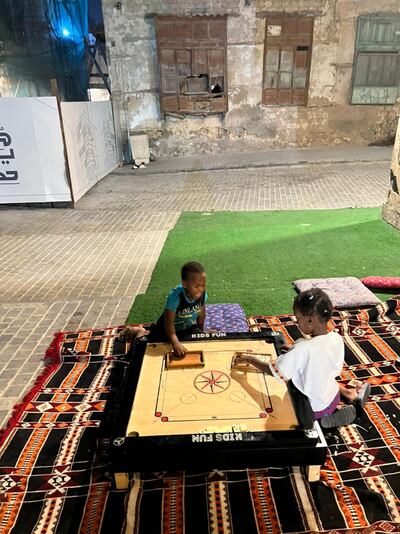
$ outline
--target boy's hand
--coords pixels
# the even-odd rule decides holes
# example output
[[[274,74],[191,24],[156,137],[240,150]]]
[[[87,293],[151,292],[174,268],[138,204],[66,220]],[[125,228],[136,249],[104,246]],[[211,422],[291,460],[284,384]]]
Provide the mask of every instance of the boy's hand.
[[[185,347],[178,341],[174,341],[172,344],[174,355],[179,358],[183,358],[185,355],[187,351]]]

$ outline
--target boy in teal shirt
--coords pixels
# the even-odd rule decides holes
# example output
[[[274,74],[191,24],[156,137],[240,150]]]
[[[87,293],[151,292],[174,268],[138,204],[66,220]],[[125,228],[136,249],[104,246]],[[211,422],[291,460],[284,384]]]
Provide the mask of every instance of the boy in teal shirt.
[[[205,303],[207,299],[206,286],[206,275],[203,267],[199,262],[192,261],[185,264],[181,270],[181,283],[169,292],[163,312],[157,322],[151,329],[149,340],[154,341],[160,341],[168,339],[172,345],[174,352],[177,357],[182,357],[186,354],[186,349],[179,341],[183,339],[190,339],[192,333],[204,332],[205,312]]]

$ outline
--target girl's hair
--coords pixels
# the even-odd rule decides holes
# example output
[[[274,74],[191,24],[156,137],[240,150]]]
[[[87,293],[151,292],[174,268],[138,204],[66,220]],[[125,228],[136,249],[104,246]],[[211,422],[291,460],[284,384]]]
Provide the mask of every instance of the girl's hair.
[[[305,291],[299,293],[294,300],[293,308],[303,314],[308,316],[316,314],[320,320],[327,322],[332,316],[333,308],[331,301],[326,293],[322,290],[318,288],[312,288],[312,289]]]

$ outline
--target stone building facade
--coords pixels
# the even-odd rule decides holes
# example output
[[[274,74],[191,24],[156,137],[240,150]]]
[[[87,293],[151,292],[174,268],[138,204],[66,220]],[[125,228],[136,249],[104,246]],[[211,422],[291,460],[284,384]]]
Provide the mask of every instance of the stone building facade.
[[[382,215],[384,219],[395,227],[400,230],[400,120],[399,120],[393,149],[390,173],[390,188],[388,194],[387,200],[382,207]]]
[[[300,147],[352,143],[361,145],[389,143],[393,141],[400,107],[399,92],[400,60],[400,12],[398,0],[380,0],[379,6],[374,0],[199,0],[103,0],[103,11],[113,100],[120,102],[125,131],[149,134],[151,150],[156,157],[225,151],[258,150],[268,147]]]

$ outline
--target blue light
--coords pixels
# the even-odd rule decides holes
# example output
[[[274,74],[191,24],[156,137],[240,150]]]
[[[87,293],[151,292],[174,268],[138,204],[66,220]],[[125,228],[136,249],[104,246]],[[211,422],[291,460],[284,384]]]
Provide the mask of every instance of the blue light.
[[[66,37],[68,37],[70,34],[69,30],[65,28],[62,30],[62,34]]]

